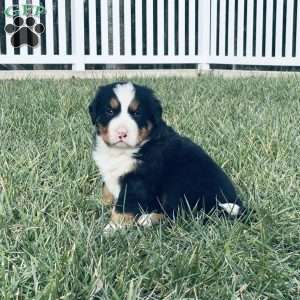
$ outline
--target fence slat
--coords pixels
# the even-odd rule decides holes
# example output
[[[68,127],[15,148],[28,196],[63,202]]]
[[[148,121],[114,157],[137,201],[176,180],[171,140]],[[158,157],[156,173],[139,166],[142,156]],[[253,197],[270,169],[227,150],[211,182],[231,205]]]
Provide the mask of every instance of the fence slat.
[[[262,56],[262,52],[263,34],[263,1],[257,1],[257,6],[256,25],[256,49],[255,54],[256,52],[256,57],[260,57]]]
[[[235,0],[229,0],[229,7],[228,14],[229,12],[228,19],[228,54],[229,56],[233,56],[234,54],[235,42],[234,38],[235,40],[234,32],[235,32],[234,28],[235,24],[234,25],[235,19]]]
[[[286,49],[285,56],[288,57],[292,57],[292,52],[293,34],[293,16],[294,10],[293,12],[294,1],[292,0],[287,0],[287,5],[286,24]],[[298,23],[299,21],[299,15],[298,17]]]
[[[101,0],[100,4],[101,6],[101,53],[104,57],[105,56],[109,54],[108,49],[108,4],[107,0]]]
[[[195,55],[195,0],[191,0],[188,2],[189,6],[189,51],[189,55]]]
[[[136,55],[138,56],[142,56],[142,42],[143,44],[142,35],[142,0],[136,0],[135,3],[135,10],[136,28]]]
[[[164,55],[164,36],[165,32],[164,27],[164,1],[157,1],[157,49],[158,47],[157,51],[158,55]]]
[[[247,38],[246,47],[246,55],[250,57],[253,55],[253,16],[254,4],[254,0],[248,0],[247,9],[247,29],[246,34]]]
[[[282,40],[283,22],[283,0],[277,0],[276,15],[276,33],[275,52],[275,56],[278,57],[282,55]]]
[[[8,55],[12,55],[14,51],[14,49],[11,44],[11,35],[6,33],[6,54]],[[5,8],[11,7],[13,3],[13,1],[11,0],[5,0]],[[5,24],[10,24],[12,21],[13,20],[12,17],[6,16],[5,19]]]
[[[298,0],[297,5],[297,17],[296,34],[296,57],[300,58],[300,20],[299,22],[300,14],[300,0]]]
[[[220,14],[219,33],[219,55],[221,56],[225,56],[225,41],[226,35],[225,37],[226,31],[226,1],[222,0],[224,1],[220,1]]]
[[[211,10],[211,5],[210,1],[199,1],[198,4],[198,59],[199,59],[197,67],[198,67],[198,70],[208,70],[210,69],[209,60],[211,40],[210,38]]]
[[[64,55],[66,54],[66,46],[67,42],[66,33],[66,19],[65,0],[60,0],[58,3],[58,16],[59,34],[59,54]]]
[[[153,0],[148,0],[147,2],[147,6],[146,10],[147,14],[147,33],[146,31],[147,39],[147,55],[153,55]]]
[[[28,46],[25,44],[23,44],[20,48],[20,55],[27,55],[28,53]],[[23,5],[26,4],[26,0],[19,0],[19,9],[23,9]],[[25,19],[24,17],[23,19]]]
[[[131,1],[129,0],[124,0],[124,47],[125,47],[124,51],[126,56],[130,56],[131,54],[132,49],[131,45],[132,41],[131,34]]]
[[[40,55],[41,53],[41,42],[39,38],[39,42],[37,46],[33,48],[33,55]],[[38,0],[31,0],[31,5],[32,3],[33,8],[39,5],[40,5],[40,1]],[[36,22],[36,23],[40,23],[40,16],[36,16],[34,13],[34,11],[32,11],[33,16]]]
[[[113,0],[112,3],[112,11],[113,35],[113,55],[119,55],[120,53],[120,16],[119,12],[120,6],[119,0]]]
[[[175,8],[174,1],[172,0],[168,0],[168,55],[174,55],[175,53]]]
[[[178,36],[178,51],[179,55],[185,55],[185,0],[178,0]]]
[[[85,69],[84,56],[84,51],[85,47],[84,42],[84,1],[86,0],[76,0],[71,2],[71,10],[72,42],[72,54],[76,59],[75,63],[73,63],[72,68],[72,70],[82,71]]]
[[[97,32],[96,27],[97,29],[96,20],[96,0],[89,0],[88,6],[89,8],[89,41],[90,55],[96,55],[97,51]],[[62,26],[60,30],[61,31],[62,30],[65,34],[65,15],[62,14],[62,12],[61,11],[61,15],[60,19],[61,19],[59,26]],[[62,39],[62,43],[65,45],[65,36],[61,36],[60,31],[59,33],[60,39]],[[65,47],[61,48],[61,41],[60,43],[60,51],[65,51]],[[61,1],[64,2],[64,1],[65,0]],[[66,4],[61,4],[64,5]]]
[[[53,0],[47,0],[45,1],[46,15],[46,51],[47,55],[53,55],[54,51],[54,35],[53,24]]]
[[[217,37],[217,0],[211,0],[211,39],[210,38],[211,45],[210,50],[211,48],[210,54],[212,55],[216,55]],[[200,33],[201,29],[199,26],[199,31]],[[200,46],[201,48],[201,45]]]
[[[244,42],[244,0],[239,0],[238,3],[238,23],[237,42],[237,56],[243,56],[244,54],[243,50]]]
[[[266,41],[265,56],[267,57],[271,57],[272,55],[272,43],[273,35],[272,31],[273,27],[273,0],[270,0],[266,1],[267,5],[266,12]]]

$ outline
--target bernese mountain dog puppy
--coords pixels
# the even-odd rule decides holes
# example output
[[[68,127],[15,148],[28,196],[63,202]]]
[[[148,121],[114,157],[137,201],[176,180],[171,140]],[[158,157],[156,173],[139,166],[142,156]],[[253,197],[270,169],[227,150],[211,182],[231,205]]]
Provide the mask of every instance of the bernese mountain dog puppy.
[[[104,229],[108,232],[132,224],[147,226],[158,223],[165,217],[174,219],[181,209],[191,211],[200,210],[208,214],[217,208],[226,214],[237,217],[242,216],[245,210],[239,198],[231,181],[222,170],[202,148],[194,143],[190,139],[181,136],[168,126],[162,118],[162,106],[151,89],[129,82],[117,82],[99,88],[94,99],[88,108],[92,122],[95,127],[93,157],[102,174],[103,184],[102,196],[104,204],[113,204],[111,222]]]

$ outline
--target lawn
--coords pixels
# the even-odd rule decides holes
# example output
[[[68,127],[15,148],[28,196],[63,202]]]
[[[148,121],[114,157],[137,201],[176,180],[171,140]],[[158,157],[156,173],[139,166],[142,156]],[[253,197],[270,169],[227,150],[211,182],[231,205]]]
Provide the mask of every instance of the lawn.
[[[245,204],[256,211],[256,215],[246,224],[219,219],[215,216],[206,224],[193,217],[181,217],[173,227],[163,225],[148,229],[135,228],[106,237],[102,233],[110,212],[100,204],[100,190],[101,180],[91,156],[91,127],[87,107],[97,86],[109,82],[105,80],[25,81],[0,81],[0,177],[6,191],[0,197],[0,299],[170,299],[300,299],[300,99],[300,82],[297,78],[279,79],[258,78],[231,80],[203,76],[197,79],[138,79],[134,81],[154,88],[163,105],[165,119],[180,132],[200,144],[225,170],[237,187]]]

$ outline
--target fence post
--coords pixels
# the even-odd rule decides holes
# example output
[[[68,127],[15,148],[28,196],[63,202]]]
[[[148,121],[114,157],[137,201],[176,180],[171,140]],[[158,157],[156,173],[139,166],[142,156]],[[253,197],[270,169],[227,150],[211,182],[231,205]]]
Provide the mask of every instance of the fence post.
[[[198,47],[199,51],[198,51],[200,59],[201,59],[201,63],[198,64],[198,70],[209,70],[210,66],[208,62],[210,49],[210,1],[212,0],[201,0],[199,1],[198,10],[199,8],[198,15],[199,26],[198,35]]]
[[[76,62],[72,64],[72,70],[81,71],[85,70],[84,57],[84,0],[71,0],[71,19],[72,47],[72,55],[75,59]]]

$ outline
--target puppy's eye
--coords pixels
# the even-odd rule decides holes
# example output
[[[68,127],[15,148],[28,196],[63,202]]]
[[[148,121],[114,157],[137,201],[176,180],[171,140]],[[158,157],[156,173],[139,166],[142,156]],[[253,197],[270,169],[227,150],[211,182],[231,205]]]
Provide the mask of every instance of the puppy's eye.
[[[131,116],[138,117],[141,115],[141,111],[139,109],[135,111],[134,110],[131,114],[133,115]]]
[[[108,107],[105,112],[107,115],[112,116],[114,113],[113,109]]]

